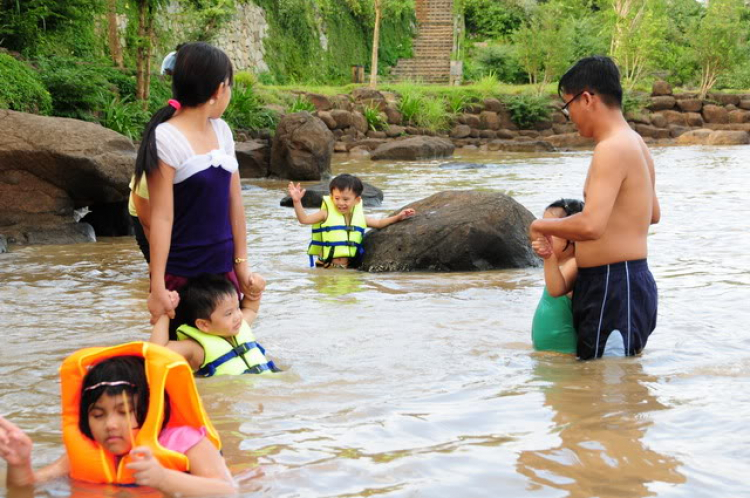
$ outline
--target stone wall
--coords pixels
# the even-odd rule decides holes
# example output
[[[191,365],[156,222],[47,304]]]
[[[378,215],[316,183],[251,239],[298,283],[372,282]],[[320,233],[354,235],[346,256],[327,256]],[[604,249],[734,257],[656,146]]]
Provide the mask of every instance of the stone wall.
[[[366,154],[388,140],[396,140],[412,135],[440,136],[451,139],[456,147],[478,148],[483,150],[540,151],[591,146],[594,142],[578,135],[576,127],[558,110],[562,103],[555,101],[550,103],[555,109],[548,120],[536,123],[531,129],[519,129],[511,119],[510,112],[501,100],[493,98],[469,105],[455,120],[450,130],[436,131],[405,125],[398,109],[398,97],[395,93],[377,91],[360,87],[349,95],[326,96],[307,93],[308,100],[317,108],[316,114],[325,122],[336,138],[335,151]],[[658,144],[689,143],[675,140],[686,132],[702,129],[739,132],[731,135],[744,144],[744,132],[750,141],[750,95],[711,94],[703,101],[694,94],[674,94],[666,83],[658,82],[644,109],[636,113],[629,113],[625,116],[631,127],[641,135],[647,143]],[[361,110],[366,106],[377,106],[381,111],[381,116],[389,125],[386,131],[370,131]]]
[[[269,70],[264,59],[265,55],[264,40],[269,34],[269,26],[267,22],[264,9],[251,2],[242,3],[236,2],[236,13],[230,21],[220,24],[216,32],[212,34],[211,43],[225,51],[233,63],[235,71],[248,71],[258,74]],[[155,53],[155,63],[160,63],[161,59],[169,52],[173,50],[175,45],[188,37],[197,28],[188,24],[182,14],[182,8],[179,3],[173,1],[156,24],[164,27],[174,42],[162,49],[163,53]]]

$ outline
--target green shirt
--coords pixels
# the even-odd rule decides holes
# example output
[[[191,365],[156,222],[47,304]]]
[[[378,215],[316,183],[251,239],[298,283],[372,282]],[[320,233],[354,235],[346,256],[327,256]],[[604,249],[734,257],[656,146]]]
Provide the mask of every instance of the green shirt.
[[[572,304],[571,300],[568,296],[552,297],[545,287],[532,321],[532,342],[535,349],[545,351],[554,351],[562,353],[576,353],[577,336],[573,325]]]

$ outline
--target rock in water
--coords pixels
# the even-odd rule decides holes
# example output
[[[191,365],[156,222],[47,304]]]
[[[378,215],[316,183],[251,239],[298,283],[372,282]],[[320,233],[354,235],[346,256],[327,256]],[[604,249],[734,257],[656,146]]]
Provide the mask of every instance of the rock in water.
[[[330,175],[330,166],[334,148],[335,137],[323,121],[308,112],[304,111],[284,116],[280,122],[273,140],[271,155],[270,174],[281,178],[299,181],[311,181],[319,180]]]
[[[439,193],[406,206],[415,209],[417,214],[413,217],[380,230],[373,230],[367,233],[364,242],[365,253],[360,269],[371,272],[400,271],[482,271],[486,270],[538,266],[540,262],[532,250],[528,238],[528,227],[535,218],[526,208],[507,195],[500,193],[473,191],[448,191]]]
[[[431,159],[452,156],[455,148],[451,141],[443,138],[423,136],[419,136],[391,142],[385,143],[376,148],[370,157],[374,160],[410,160]]]
[[[75,225],[73,211],[87,206],[94,212],[100,212],[99,205],[119,206],[112,220],[98,220],[104,225],[94,228],[104,230],[116,226],[126,214],[130,177],[134,171],[135,149],[130,139],[97,124],[65,118],[45,117],[0,109],[0,228],[10,243],[22,244],[67,243],[95,240],[90,228]],[[112,235],[125,235],[130,230],[128,225],[118,231]]]

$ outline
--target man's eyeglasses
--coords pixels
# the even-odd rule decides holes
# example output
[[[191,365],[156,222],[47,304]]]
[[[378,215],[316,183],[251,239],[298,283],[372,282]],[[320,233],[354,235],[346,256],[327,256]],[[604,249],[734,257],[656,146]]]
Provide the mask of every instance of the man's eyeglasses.
[[[588,92],[588,89],[580,92],[573,97],[563,105],[563,106],[560,110],[565,116],[565,117],[569,119],[570,115],[568,110],[568,106],[579,97],[585,93],[587,92],[591,95],[595,95],[591,92]]]

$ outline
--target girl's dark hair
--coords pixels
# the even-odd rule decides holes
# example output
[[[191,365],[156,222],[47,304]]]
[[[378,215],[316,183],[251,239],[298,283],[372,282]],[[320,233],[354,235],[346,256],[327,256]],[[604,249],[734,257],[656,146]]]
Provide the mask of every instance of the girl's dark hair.
[[[352,190],[358,198],[361,195],[364,189],[362,181],[357,177],[350,174],[341,174],[332,179],[329,185],[329,191],[331,192],[336,189],[342,192],[346,190]]]
[[[103,361],[92,367],[86,375],[83,380],[79,413],[79,430],[89,439],[94,440],[88,420],[88,413],[92,405],[105,393],[112,396],[124,393],[132,401],[130,408],[134,411],[138,427],[143,425],[148,411],[149,393],[145,369],[145,361],[142,357],[134,356],[117,356]],[[163,426],[167,425],[170,415],[170,401],[165,391],[165,410]],[[104,385],[91,389],[87,388],[103,382],[117,382],[126,380],[130,385],[125,384],[113,386]]]
[[[565,213],[565,217],[582,212],[584,207],[584,202],[577,199],[562,198],[547,206],[546,210],[554,208],[559,208],[563,209]]]
[[[177,52],[175,65],[172,76],[172,98],[180,103],[184,107],[195,107],[208,101],[215,93],[221,84],[227,82],[230,86],[233,81],[233,69],[230,59],[222,50],[203,42],[182,44]],[[135,173],[136,187],[144,174],[147,175],[158,168],[158,159],[155,135],[155,130],[158,125],[170,119],[175,114],[175,108],[169,105],[165,105],[154,114],[144,130],[136,161]]]
[[[615,63],[607,56],[592,56],[581,59],[564,74],[558,83],[558,93],[561,97],[563,94],[576,95],[584,91],[599,95],[602,102],[611,107],[622,107],[623,92],[620,81],[620,73]]]
[[[195,327],[197,319],[204,319],[208,320],[220,301],[227,296],[237,297],[237,292],[233,284],[224,275],[204,274],[189,279],[187,284],[178,290],[180,297],[180,301],[176,310],[175,322],[179,325],[185,324]]]

